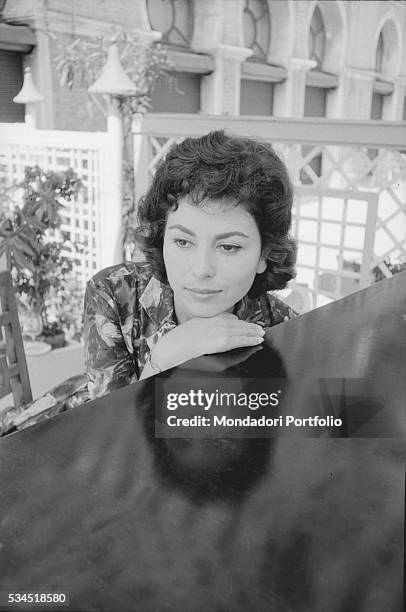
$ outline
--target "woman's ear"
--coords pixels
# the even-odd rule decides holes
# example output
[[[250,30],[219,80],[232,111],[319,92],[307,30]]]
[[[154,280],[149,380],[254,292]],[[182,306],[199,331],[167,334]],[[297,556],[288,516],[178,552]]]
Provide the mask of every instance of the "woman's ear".
[[[257,274],[261,274],[265,271],[267,267],[267,263],[265,257],[261,256],[261,257],[258,264],[257,270]]]

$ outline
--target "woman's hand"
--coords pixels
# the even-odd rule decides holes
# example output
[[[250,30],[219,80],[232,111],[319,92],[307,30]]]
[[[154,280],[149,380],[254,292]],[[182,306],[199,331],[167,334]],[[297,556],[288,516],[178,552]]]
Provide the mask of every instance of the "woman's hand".
[[[164,370],[177,366],[186,361],[203,355],[226,352],[239,347],[250,347],[260,345],[263,341],[264,331],[262,327],[256,324],[239,320],[236,316],[230,313],[225,313],[211,318],[193,318],[180,325],[163,336],[157,343],[151,353],[151,359],[153,364]]]

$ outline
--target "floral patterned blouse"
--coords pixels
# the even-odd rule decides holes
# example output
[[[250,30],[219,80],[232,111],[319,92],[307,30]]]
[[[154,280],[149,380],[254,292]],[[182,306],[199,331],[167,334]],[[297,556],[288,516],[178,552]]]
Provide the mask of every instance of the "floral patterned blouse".
[[[160,337],[177,326],[172,291],[169,285],[162,282],[154,275],[151,265],[145,262],[127,262],[101,270],[88,282],[85,297],[85,360],[90,399],[96,398],[116,389],[127,385],[139,379],[151,350]],[[266,293],[255,299],[245,297],[236,305],[234,313],[241,320],[258,323],[266,327],[275,325],[296,316],[293,310],[272,294]]]

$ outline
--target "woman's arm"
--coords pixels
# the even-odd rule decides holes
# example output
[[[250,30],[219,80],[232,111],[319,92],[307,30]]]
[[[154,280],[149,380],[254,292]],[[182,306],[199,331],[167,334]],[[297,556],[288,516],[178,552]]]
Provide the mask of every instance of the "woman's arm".
[[[137,373],[134,359],[127,349],[122,333],[116,304],[108,288],[101,284],[96,285],[92,279],[87,285],[85,297],[84,318],[85,362],[90,400],[99,397],[109,392],[127,385],[137,379]]]
[[[264,331],[261,326],[240,320],[235,315],[228,313],[224,313],[213,317],[203,318],[195,317],[178,326],[161,337],[151,351],[150,360],[146,362],[141,378],[146,378],[155,374],[159,371],[163,371],[178,366],[187,361],[201,356],[230,351],[236,348],[257,346],[263,342]]]

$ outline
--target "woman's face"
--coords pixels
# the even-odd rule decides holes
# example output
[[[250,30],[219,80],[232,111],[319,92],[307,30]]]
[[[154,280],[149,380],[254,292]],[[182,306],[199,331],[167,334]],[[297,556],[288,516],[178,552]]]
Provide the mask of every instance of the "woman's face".
[[[180,324],[193,317],[213,317],[228,311],[232,311],[235,304],[249,292],[257,273],[265,272],[266,263],[261,254],[261,238],[254,219],[241,205],[237,205],[231,200],[208,200],[203,204],[197,206],[189,203],[189,197],[180,198],[177,210],[168,213],[164,237],[163,256],[169,283],[174,293],[175,311]]]

